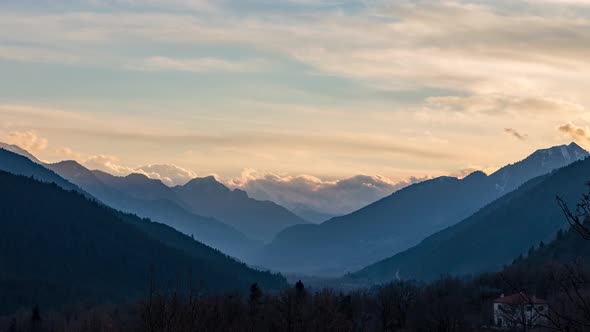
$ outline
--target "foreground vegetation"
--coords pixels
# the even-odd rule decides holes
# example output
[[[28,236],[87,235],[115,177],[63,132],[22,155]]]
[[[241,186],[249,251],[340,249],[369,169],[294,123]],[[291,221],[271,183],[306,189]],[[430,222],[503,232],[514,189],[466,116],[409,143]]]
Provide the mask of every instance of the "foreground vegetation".
[[[395,281],[382,286],[345,293],[325,289],[316,291],[307,288],[300,282],[278,293],[266,293],[255,284],[245,294],[203,295],[196,289],[160,289],[153,287],[141,302],[124,305],[107,305],[91,307],[67,307],[62,310],[44,312],[42,308],[34,307],[0,319],[0,331],[18,332],[23,331],[53,332],[96,331],[332,331],[487,331],[493,323],[492,302],[499,294],[520,291],[548,299],[551,309],[547,315],[547,322],[535,330],[546,331],[587,331],[590,326],[590,289],[586,281],[590,274],[580,266],[549,263],[531,269],[526,258],[508,267],[501,273],[483,275],[471,281],[448,277],[429,284],[421,284],[405,281]],[[514,330],[523,331],[529,330],[515,323]],[[532,257],[543,251],[545,247],[530,253]]]

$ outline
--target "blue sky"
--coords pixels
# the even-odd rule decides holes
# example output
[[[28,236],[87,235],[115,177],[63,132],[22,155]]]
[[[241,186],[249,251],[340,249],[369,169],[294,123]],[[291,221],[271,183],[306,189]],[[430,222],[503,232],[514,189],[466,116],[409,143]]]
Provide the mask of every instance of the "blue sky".
[[[419,178],[450,174],[459,176],[477,168],[489,171],[519,159],[538,148],[575,141],[588,148],[588,87],[590,83],[590,2],[582,0],[498,1],[334,1],[288,0],[283,1],[135,0],[84,0],[22,1],[0,2],[0,139],[31,148],[40,158],[51,161],[73,158],[89,166],[123,175],[151,164],[174,166],[178,174],[161,174],[151,167],[153,177],[166,177],[170,185],[192,176],[212,174],[238,187],[261,178],[287,182],[303,178],[320,185],[364,174],[391,187]]]

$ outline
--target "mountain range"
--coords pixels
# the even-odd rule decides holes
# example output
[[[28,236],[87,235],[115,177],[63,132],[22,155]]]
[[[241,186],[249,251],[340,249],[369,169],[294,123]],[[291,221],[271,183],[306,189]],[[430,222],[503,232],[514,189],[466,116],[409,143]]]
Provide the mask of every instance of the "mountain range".
[[[0,153],[0,169],[13,173],[37,177],[46,182],[54,182],[66,189],[84,192],[110,206],[120,210],[165,223],[185,233],[210,246],[242,260],[247,260],[262,246],[264,241],[268,241],[279,231],[294,224],[307,222],[286,209],[271,202],[254,200],[241,190],[231,190],[211,177],[195,179],[183,186],[168,187],[159,180],[151,179],[142,174],[133,174],[123,177],[119,177],[97,170],[91,171],[75,161],[64,161],[51,164],[42,162],[27,151],[16,146],[2,143]],[[34,163],[28,163],[25,159],[16,157],[13,153],[25,157]],[[44,168],[52,171],[47,172]]]
[[[40,181],[48,183],[55,183],[64,189],[78,191],[82,193],[84,191],[74,184],[63,178],[56,173],[48,169],[41,164],[32,160],[18,152],[13,152],[0,147],[0,170],[8,172],[17,175],[21,175],[34,178]],[[19,151],[21,150],[13,148],[11,150]]]
[[[417,245],[407,250],[369,266],[349,276],[350,278],[371,283],[376,283],[398,277],[408,279],[433,280],[444,274],[459,275],[473,275],[484,272],[500,270],[504,264],[508,264],[516,257],[526,253],[528,249],[542,241],[546,242],[552,239],[559,230],[568,226],[561,210],[556,201],[556,196],[560,197],[571,206],[575,206],[578,200],[587,190],[587,184],[590,179],[590,159],[584,159],[545,175],[530,180],[516,190],[500,198],[459,223],[427,238]]]
[[[545,174],[588,156],[587,152],[573,142],[571,144],[536,151],[522,161],[508,165],[488,176],[482,172],[475,172],[462,179],[450,177],[441,177],[411,185],[359,210],[348,215],[331,219],[319,225],[297,225],[280,232],[272,243],[266,246],[257,257],[256,263],[285,272],[333,276],[356,270],[405,250],[415,245],[428,236],[458,223],[493,201],[514,190],[527,181],[538,176]],[[416,260],[414,264],[420,264],[421,260]]]
[[[74,161],[65,161],[45,166],[71,181],[88,192],[101,201],[114,208],[164,223],[186,234],[191,235],[201,242],[214,248],[221,250],[229,255],[243,260],[247,259],[249,254],[262,245],[262,243],[250,239],[242,233],[230,226],[213,218],[206,218],[193,213],[173,200],[165,198],[165,194],[173,194],[170,189],[159,181],[149,179],[143,175],[136,174],[128,176],[126,180],[98,171],[91,171]],[[119,181],[129,183],[118,187]]]
[[[72,160],[51,164],[44,163],[17,146],[4,145],[0,152],[0,170],[31,177],[43,182],[55,183],[63,189],[77,191],[87,198],[94,199],[118,210],[166,224],[203,243],[247,262],[282,272],[323,276],[338,276],[354,271],[347,275],[347,279],[378,283],[396,277],[431,280],[443,273],[462,275],[497,269],[533,243],[549,238],[558,228],[557,217],[550,195],[562,194],[567,198],[579,194],[585,180],[583,166],[589,153],[574,143],[536,151],[521,161],[508,165],[489,175],[479,171],[462,178],[440,177],[411,185],[348,215],[331,219],[319,225],[309,224],[286,209],[272,202],[251,199],[245,191],[231,190],[212,177],[196,178],[181,186],[170,187],[141,173],[120,177],[96,170],[92,171]],[[532,226],[529,215],[522,214],[521,207],[530,208],[536,203],[542,206],[529,214],[542,221],[543,225],[524,232]],[[503,242],[502,248],[488,252],[482,244],[495,248],[493,241]],[[509,237],[511,230],[523,238]],[[273,241],[265,245],[274,235],[278,232]]]
[[[0,149],[0,170],[19,175],[31,176],[43,182],[54,183],[65,189],[78,191],[96,199],[114,208],[144,217],[163,222],[189,235],[193,235],[200,241],[237,258],[244,259],[262,244],[247,237],[230,226],[211,218],[207,218],[196,215],[168,200],[144,200],[133,197],[103,184],[91,171],[74,161],[66,161],[54,164],[46,164],[33,157],[27,152],[15,146],[11,146],[11,151]],[[66,180],[60,175],[66,175],[71,181]]]
[[[212,230],[211,235],[201,239],[219,248],[233,253],[244,252],[256,246],[256,241],[263,242],[270,241],[276,233],[287,227],[306,222],[285,208],[269,201],[259,201],[251,198],[243,191],[237,189],[231,190],[219,182],[214,177],[196,178],[182,186],[168,187],[159,180],[149,178],[142,174],[132,174],[122,177],[116,176],[100,171],[90,171],[74,161],[66,161],[46,166],[54,171],[107,203],[125,211],[136,213],[177,227],[184,232],[198,236],[202,233],[203,229],[191,229],[190,222],[205,224],[226,238],[221,240],[215,239]],[[216,220],[226,225],[224,231],[219,224]],[[228,247],[229,243],[236,243],[232,248]]]
[[[24,157],[14,155],[15,159],[20,158],[28,160],[35,176],[27,177],[0,171],[0,269],[0,312],[10,312],[35,303],[47,307],[78,303],[115,302],[133,300],[146,295],[151,286],[167,289],[173,284],[177,287],[192,287],[201,292],[214,292],[238,290],[247,290],[250,285],[255,282],[269,289],[281,289],[287,284],[282,276],[254,270],[216,250],[212,249],[165,225],[117,211],[75,190],[65,190],[55,183],[41,182],[41,178],[46,180],[55,177],[53,173],[36,164]],[[5,155],[0,159],[4,167]]]

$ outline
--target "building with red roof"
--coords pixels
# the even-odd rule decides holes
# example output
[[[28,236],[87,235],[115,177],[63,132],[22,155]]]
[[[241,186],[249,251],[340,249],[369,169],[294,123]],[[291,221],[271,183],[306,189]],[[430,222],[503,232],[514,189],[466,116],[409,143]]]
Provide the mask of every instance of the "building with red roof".
[[[493,301],[494,319],[495,328],[504,329],[531,328],[542,327],[547,321],[547,316],[549,313],[549,305],[547,301],[534,296],[530,297],[525,292],[521,292],[507,296],[502,295]]]

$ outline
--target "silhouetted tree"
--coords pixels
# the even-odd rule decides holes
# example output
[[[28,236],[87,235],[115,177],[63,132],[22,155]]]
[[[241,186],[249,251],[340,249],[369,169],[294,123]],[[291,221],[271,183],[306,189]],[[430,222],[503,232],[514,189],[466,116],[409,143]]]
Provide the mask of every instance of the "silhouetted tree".
[[[467,297],[464,284],[458,279],[448,277],[439,280],[423,288],[418,297],[414,319],[415,329],[419,331],[457,332],[466,330],[465,317],[466,319],[466,299]]]
[[[305,287],[302,281],[300,279],[295,285],[296,294],[299,296],[304,296],[305,294]]]
[[[256,331],[260,329],[261,321],[260,313],[261,309],[260,307],[263,294],[257,283],[255,283],[250,286],[250,292],[248,300],[249,331]]]
[[[257,283],[255,283],[251,285],[250,290],[249,300],[250,304],[258,304],[263,295],[263,294]]]
[[[40,310],[38,305],[35,305],[32,310],[31,315],[31,330],[35,332],[40,331],[41,327],[42,318],[41,317]]]
[[[379,301],[382,326],[385,331],[393,331],[401,329],[405,329],[407,325],[408,315],[417,298],[418,290],[414,285],[407,281],[395,281],[384,286],[380,289],[377,296]]]
[[[38,306],[39,305],[35,305],[32,310],[31,317],[31,322],[34,323],[40,323],[42,319],[41,320],[40,310]]]
[[[9,326],[7,330],[7,332],[17,332],[17,323],[16,318],[12,318]]]

